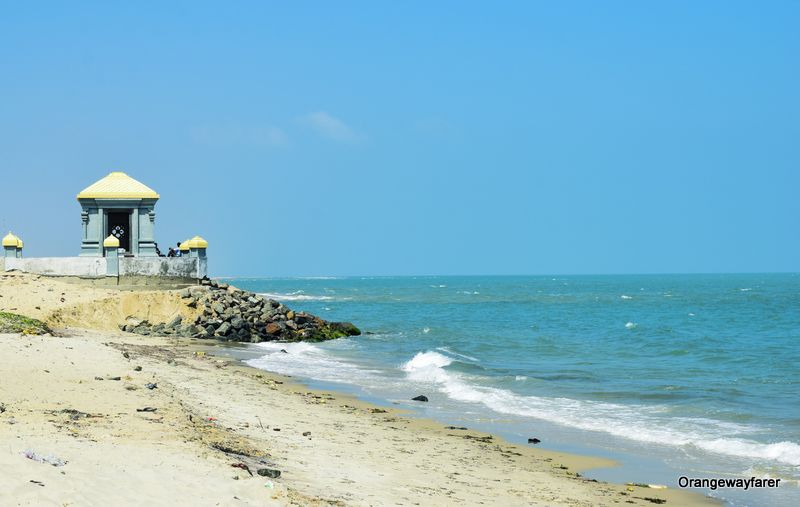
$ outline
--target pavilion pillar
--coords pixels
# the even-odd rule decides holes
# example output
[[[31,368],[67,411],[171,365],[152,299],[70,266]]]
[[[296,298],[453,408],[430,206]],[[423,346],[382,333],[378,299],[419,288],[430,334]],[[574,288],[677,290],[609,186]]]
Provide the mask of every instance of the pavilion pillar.
[[[8,259],[11,258],[22,258],[22,241],[16,236],[10,232],[2,239],[2,244],[4,252],[4,258]]]
[[[104,253],[106,260],[107,271],[106,275],[119,277],[119,252],[120,244],[119,239],[110,234],[103,242]]]
[[[185,244],[189,250],[189,257],[195,259],[196,265],[196,275],[199,280],[207,276],[207,262],[206,251],[208,246],[208,242],[200,236],[196,236],[181,245],[181,249]]]

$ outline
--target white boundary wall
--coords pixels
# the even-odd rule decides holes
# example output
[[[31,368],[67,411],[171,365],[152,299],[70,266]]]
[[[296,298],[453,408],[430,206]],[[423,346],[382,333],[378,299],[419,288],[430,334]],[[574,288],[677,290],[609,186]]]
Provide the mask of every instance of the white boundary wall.
[[[45,275],[60,276],[101,277],[106,276],[107,268],[106,259],[101,257],[55,257],[51,258],[5,258],[5,271],[10,271],[14,270]]]
[[[71,276],[97,278],[117,275],[109,275],[106,257],[54,257],[52,258],[5,258],[4,271],[16,271],[53,276]],[[159,257],[120,257],[119,258],[119,276],[136,276],[199,279],[207,276],[207,259],[195,257],[177,257],[173,258]]]

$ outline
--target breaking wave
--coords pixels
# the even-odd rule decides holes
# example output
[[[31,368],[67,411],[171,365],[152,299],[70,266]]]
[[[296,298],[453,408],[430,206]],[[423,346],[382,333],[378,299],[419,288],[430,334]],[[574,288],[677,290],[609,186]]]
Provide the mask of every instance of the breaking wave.
[[[432,384],[441,392],[456,401],[481,404],[495,412],[542,419],[579,429],[609,433],[618,437],[662,445],[694,447],[705,451],[737,457],[770,460],[800,467],[800,444],[788,441],[765,444],[743,438],[721,437],[719,435],[739,435],[751,433],[758,430],[749,426],[704,418],[670,417],[666,406],[633,406],[584,400],[519,395],[508,390],[476,384],[463,375],[446,369],[455,359],[434,351],[418,352],[413,358],[401,366],[409,381]]]
[[[306,342],[286,343],[263,342],[254,346],[266,352],[263,356],[245,361],[250,366],[285,375],[298,375],[324,381],[342,383],[358,383],[377,379],[377,372],[359,367],[346,361],[339,360],[319,347]]]
[[[259,293],[259,295],[279,301],[326,301],[335,299],[334,297],[321,295],[310,295],[306,294],[301,290],[288,293]]]

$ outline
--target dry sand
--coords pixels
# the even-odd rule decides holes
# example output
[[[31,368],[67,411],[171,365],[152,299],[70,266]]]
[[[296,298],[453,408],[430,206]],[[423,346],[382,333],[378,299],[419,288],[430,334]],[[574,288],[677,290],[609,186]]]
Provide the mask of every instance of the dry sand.
[[[580,477],[578,471],[612,464],[604,460],[514,445],[479,432],[447,429],[438,422],[406,417],[396,411],[377,408],[338,393],[315,392],[284,378],[198,351],[201,341],[136,336],[114,330],[128,315],[166,320],[177,313],[187,312],[173,292],[129,292],[85,287],[46,277],[0,274],[0,309],[46,320],[56,326],[79,324],[101,330],[61,328],[57,336],[0,335],[0,401],[6,408],[0,415],[0,505],[426,505],[656,505],[650,499],[667,499],[667,505],[715,505],[714,501],[692,493],[593,482]],[[24,457],[26,449],[68,461],[64,466],[51,466]],[[282,471],[276,480],[257,475],[259,467]],[[248,466],[254,476],[232,465]],[[136,411],[147,407],[156,408],[155,412]],[[157,383],[156,389],[145,388],[146,383]]]

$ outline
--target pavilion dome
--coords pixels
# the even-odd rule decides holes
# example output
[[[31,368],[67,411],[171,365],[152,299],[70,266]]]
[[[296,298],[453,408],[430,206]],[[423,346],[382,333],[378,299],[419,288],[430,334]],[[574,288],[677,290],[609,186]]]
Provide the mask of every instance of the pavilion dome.
[[[208,248],[208,242],[203,238],[199,236],[195,236],[184,243],[189,249],[193,248],[198,249],[204,249]]]
[[[77,200],[86,199],[157,199],[161,196],[152,189],[123,172],[112,172],[86,188],[77,195]]]
[[[2,239],[2,246],[19,247],[20,243],[21,242],[19,238],[10,232]]]

